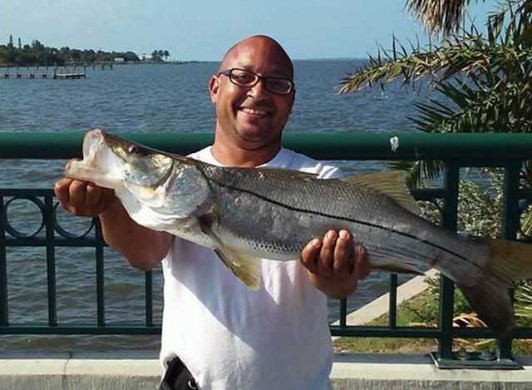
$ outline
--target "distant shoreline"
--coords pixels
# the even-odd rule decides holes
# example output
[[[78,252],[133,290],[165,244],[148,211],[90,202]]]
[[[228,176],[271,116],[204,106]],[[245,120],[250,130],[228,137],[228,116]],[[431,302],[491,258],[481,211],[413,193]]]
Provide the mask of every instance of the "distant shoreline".
[[[62,65],[41,65],[37,64],[29,65],[14,65],[0,64],[0,68],[71,68],[94,67],[104,66],[107,67],[112,66],[135,65],[181,65],[195,63],[202,63],[207,61],[166,61],[162,62],[152,61],[144,61],[140,62],[111,62],[89,63],[74,63]]]
[[[30,68],[43,67],[54,68],[77,67],[95,67],[103,65],[107,66],[138,65],[180,65],[202,63],[219,63],[219,61],[209,60],[185,60],[183,61],[164,61],[160,62],[156,61],[123,62],[113,62],[85,63],[78,64],[76,63],[71,63],[63,65],[14,65],[0,64],[0,68]],[[316,62],[339,61],[367,61],[367,59],[361,58],[310,58],[302,59],[293,59],[293,63],[306,62]]]

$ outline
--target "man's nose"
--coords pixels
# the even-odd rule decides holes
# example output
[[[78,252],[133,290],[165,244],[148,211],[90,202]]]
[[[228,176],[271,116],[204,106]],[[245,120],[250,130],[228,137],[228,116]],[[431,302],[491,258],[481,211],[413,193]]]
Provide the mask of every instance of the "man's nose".
[[[263,79],[259,79],[257,83],[252,87],[250,88],[249,92],[252,96],[257,97],[261,96],[266,95],[269,93],[265,85],[265,80]]]

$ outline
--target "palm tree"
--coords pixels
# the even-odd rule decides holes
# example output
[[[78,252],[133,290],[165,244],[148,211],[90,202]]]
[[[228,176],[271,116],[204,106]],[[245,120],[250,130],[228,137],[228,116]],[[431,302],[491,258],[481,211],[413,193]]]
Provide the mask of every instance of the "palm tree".
[[[429,79],[436,91],[436,96],[415,105],[417,116],[411,119],[418,129],[427,132],[455,133],[464,132],[532,132],[532,0],[503,0],[487,18],[485,37],[473,24],[468,30],[464,29],[465,11],[471,0],[406,0],[406,6],[426,27],[432,38],[441,39],[438,44],[424,48],[412,45],[407,49],[394,39],[391,51],[380,48],[377,55],[369,58],[369,63],[341,81],[341,93],[348,93],[377,85],[384,89],[386,83],[399,79],[405,85],[410,85],[421,79]],[[434,178],[443,170],[443,164],[436,162],[419,162],[399,165],[410,168],[410,184],[419,183],[422,177]],[[532,282],[523,282],[516,290],[516,312],[523,317],[532,318],[529,306],[532,301]],[[524,163],[522,174],[524,186],[532,187],[532,162]],[[532,232],[532,209],[523,214],[522,231],[529,236]]]
[[[407,0],[407,6],[426,26],[434,38],[441,37],[440,43],[426,48],[412,46],[408,49],[400,45],[394,37],[392,50],[388,51],[380,48],[377,55],[369,58],[369,63],[341,81],[340,93],[348,93],[376,85],[384,88],[385,84],[400,78],[404,85],[410,85],[421,79],[430,79],[437,94],[426,102],[416,104],[417,117],[412,119],[417,129],[428,132],[532,132],[532,7],[532,0],[507,0],[488,16],[486,24],[486,36],[482,35],[473,24],[468,30],[463,29],[464,12],[470,0]],[[442,165],[438,163],[416,162],[412,168],[411,183],[418,182],[422,176],[433,178],[441,172]]]

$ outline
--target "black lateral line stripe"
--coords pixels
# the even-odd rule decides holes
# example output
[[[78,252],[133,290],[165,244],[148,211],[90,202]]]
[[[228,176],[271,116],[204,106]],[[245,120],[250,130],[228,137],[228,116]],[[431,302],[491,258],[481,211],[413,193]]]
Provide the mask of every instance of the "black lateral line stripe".
[[[441,250],[466,262],[480,269],[484,269],[482,267],[465,257],[446,248],[427,240],[423,240],[416,236],[379,225],[368,222],[358,220],[340,216],[332,215],[317,211],[312,211],[291,206],[277,201],[252,191],[225,184],[211,178],[205,177],[220,187],[249,194],[263,200],[287,209],[293,211],[295,211],[307,214],[312,214],[358,224],[379,229],[397,234],[401,236],[415,240],[437,249]]]

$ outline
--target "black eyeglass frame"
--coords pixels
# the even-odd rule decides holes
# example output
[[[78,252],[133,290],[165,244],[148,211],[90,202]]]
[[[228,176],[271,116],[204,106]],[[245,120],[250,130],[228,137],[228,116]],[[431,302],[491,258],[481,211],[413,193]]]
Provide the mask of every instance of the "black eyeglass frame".
[[[285,78],[281,77],[261,76],[252,71],[246,69],[238,68],[231,68],[219,72],[217,76],[223,75],[229,78],[229,79],[233,84],[243,88],[252,88],[257,85],[260,80],[264,80],[264,85],[267,91],[274,94],[279,95],[285,96],[290,94],[295,88],[295,84],[292,80]],[[234,80],[232,76],[234,71],[239,71],[248,73],[255,76],[255,82],[248,84],[241,84]],[[290,87],[287,92],[282,92],[271,90],[268,83],[271,80],[282,80],[287,82]]]

